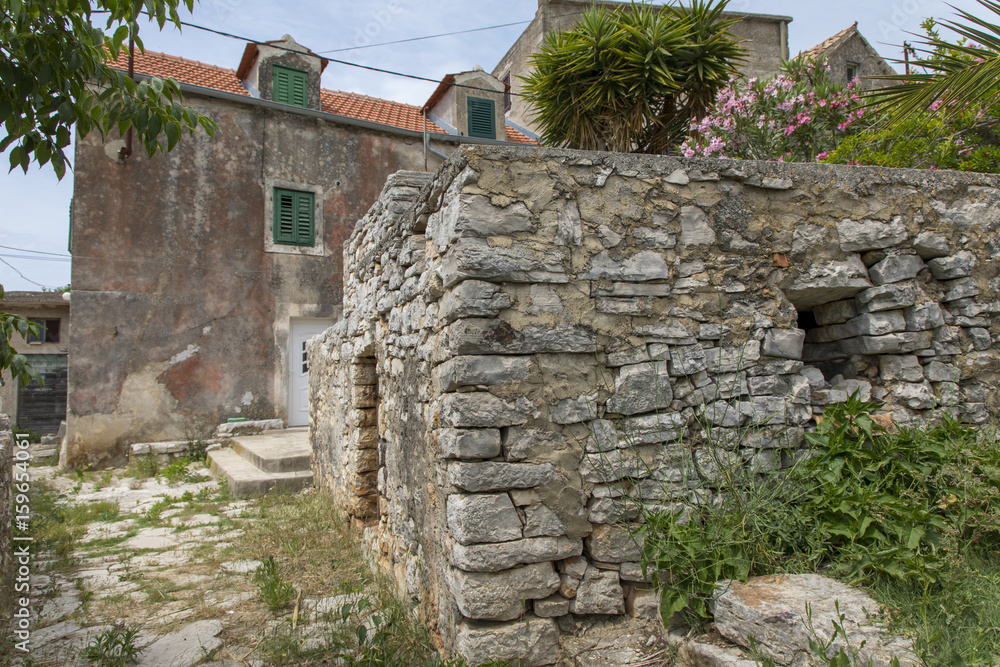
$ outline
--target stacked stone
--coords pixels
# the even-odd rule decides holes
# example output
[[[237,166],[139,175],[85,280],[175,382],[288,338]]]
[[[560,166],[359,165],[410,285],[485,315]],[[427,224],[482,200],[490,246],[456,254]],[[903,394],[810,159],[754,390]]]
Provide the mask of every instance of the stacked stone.
[[[384,336],[378,329],[377,314],[397,303],[423,302],[413,279],[415,275],[425,275],[420,235],[413,235],[412,205],[430,179],[425,173],[399,172],[389,179],[381,196],[365,218],[359,221],[345,253],[344,317],[310,348],[310,404],[313,409],[313,466],[315,475],[336,493],[352,516],[366,521],[379,518],[378,475],[379,467],[378,402],[380,391],[378,377],[387,375],[377,367],[375,336],[397,345],[400,327],[390,336]],[[408,300],[403,299],[403,286],[412,294]],[[382,271],[383,265],[394,270]]]
[[[979,260],[969,249],[952,252],[948,238],[942,233],[923,232],[911,239],[900,216],[888,222],[843,220],[836,225],[841,248],[859,268],[858,275],[871,283],[853,297],[816,305],[812,310],[818,327],[807,333],[807,354],[816,357],[848,357],[855,368],[864,368],[872,379],[880,380],[878,388],[865,381],[836,378],[815,393],[814,411],[821,412],[827,404],[843,401],[856,389],[863,398],[890,402],[896,423],[915,424],[925,411],[943,407],[969,423],[984,423],[989,417],[982,387],[977,383],[960,385],[961,380],[976,380],[975,373],[995,364],[994,337],[988,329],[1000,310],[1000,302],[977,300],[982,290],[973,275]]]
[[[582,617],[631,618],[656,598],[642,569],[640,545],[633,536],[645,509],[677,510],[725,489],[725,472],[735,466],[751,472],[778,469],[796,455],[815,413],[853,393],[885,399],[897,420],[923,417],[926,396],[971,421],[996,410],[998,312],[983,295],[997,290],[1000,181],[985,175],[888,173],[813,165],[779,165],[551,151],[469,148],[454,157],[429,182],[411,173],[395,176],[345,248],[345,317],[310,352],[315,467],[359,519],[368,520],[372,552],[439,631],[444,646],[474,663],[497,659],[539,666],[557,661],[560,635],[572,631]]]

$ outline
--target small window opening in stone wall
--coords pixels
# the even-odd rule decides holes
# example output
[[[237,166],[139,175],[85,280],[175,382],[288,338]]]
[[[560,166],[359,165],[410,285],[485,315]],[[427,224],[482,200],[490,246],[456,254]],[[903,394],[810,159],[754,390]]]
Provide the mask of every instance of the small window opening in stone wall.
[[[839,376],[847,378],[852,376],[853,370],[850,363],[851,355],[840,346],[838,341],[825,342],[818,335],[824,327],[818,323],[814,310],[798,310],[797,315],[797,326],[806,333],[802,362],[819,370],[827,381]]]

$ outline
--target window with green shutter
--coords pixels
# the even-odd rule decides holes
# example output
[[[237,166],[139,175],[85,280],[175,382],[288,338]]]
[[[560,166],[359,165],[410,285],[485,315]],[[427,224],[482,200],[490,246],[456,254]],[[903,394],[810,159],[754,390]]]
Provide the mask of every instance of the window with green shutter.
[[[301,107],[308,107],[308,72],[278,65],[273,65],[273,101]]]
[[[314,210],[315,204],[314,193],[275,188],[274,193],[274,216],[273,231],[275,244],[306,246],[314,246]]]
[[[468,136],[492,139],[496,139],[495,118],[495,104],[493,100],[473,97],[468,98]]]

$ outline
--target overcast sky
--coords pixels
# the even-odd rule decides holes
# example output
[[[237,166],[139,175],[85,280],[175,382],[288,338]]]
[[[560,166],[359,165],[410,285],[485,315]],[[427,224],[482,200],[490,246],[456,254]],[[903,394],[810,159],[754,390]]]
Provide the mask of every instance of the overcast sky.
[[[291,2],[272,0],[201,0],[189,22],[257,40],[276,39],[287,33],[316,53],[508,23],[530,21],[537,8],[537,0],[375,0],[371,2],[347,2],[343,0],[311,0]],[[0,283],[9,291],[57,287],[70,283],[70,264],[66,259],[47,255],[47,261],[24,258],[29,253],[9,247],[66,255],[67,249],[69,203],[72,196],[72,174],[59,183],[49,169],[9,173],[0,167],[0,247],[0,277]],[[869,42],[887,59],[901,57],[900,45],[925,17],[948,18],[953,12],[942,0],[845,0],[819,2],[798,0],[731,0],[729,10],[793,16],[789,31],[791,54],[811,47],[856,21]],[[436,79],[480,65],[489,72],[525,27],[521,25],[396,45],[328,53],[328,57]],[[246,43],[187,27],[181,33],[172,28],[160,33],[153,26],[142,33],[146,48],[236,69]],[[436,84],[382,74],[331,63],[323,75],[325,88],[356,92],[421,105],[432,93]],[[973,0],[952,0],[951,4],[983,15],[984,10]],[[8,165],[7,156],[1,156],[0,165]]]

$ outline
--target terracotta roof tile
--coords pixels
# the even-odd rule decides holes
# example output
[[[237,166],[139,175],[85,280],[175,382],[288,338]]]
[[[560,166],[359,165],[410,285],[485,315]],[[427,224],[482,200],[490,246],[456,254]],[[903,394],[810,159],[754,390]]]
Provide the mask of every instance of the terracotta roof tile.
[[[799,54],[807,58],[816,58],[821,56],[827,51],[835,46],[842,40],[849,36],[853,32],[857,31],[857,21],[853,25],[839,32],[825,40],[819,44]]]
[[[169,77],[183,83],[250,97],[236,76],[236,71],[157,52],[147,51],[143,54],[136,51],[134,66],[136,73],[165,78]],[[128,70],[128,52],[122,52],[114,66],[122,70]]]
[[[353,93],[325,90],[321,91],[321,105],[324,112],[355,118],[415,131],[423,131],[423,119],[419,107]],[[427,120],[427,131],[433,133],[447,133],[432,121]]]
[[[134,66],[136,73],[161,77],[171,77],[184,84],[203,87],[249,97],[248,91],[244,88],[233,70],[161,53],[146,50],[145,54],[136,52]],[[358,94],[324,89],[321,93],[321,109],[325,112],[414,131],[423,131],[423,120],[420,107]],[[507,126],[506,131],[507,141],[519,143],[536,144],[533,140]],[[128,54],[122,52],[114,66],[122,70],[128,70]],[[428,119],[427,132],[446,134],[445,130]]]
[[[538,145],[536,141],[511,127],[505,125],[506,135],[506,141],[514,143],[520,143],[534,145]]]

